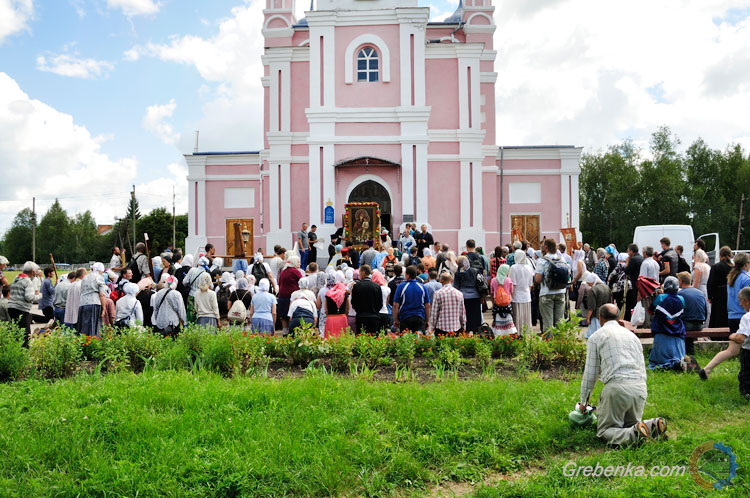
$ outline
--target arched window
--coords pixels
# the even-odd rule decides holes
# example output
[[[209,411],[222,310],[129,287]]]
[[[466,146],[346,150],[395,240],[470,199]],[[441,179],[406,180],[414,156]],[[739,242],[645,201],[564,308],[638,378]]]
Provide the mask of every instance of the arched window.
[[[377,82],[379,78],[378,53],[373,47],[366,46],[360,50],[357,56],[357,81],[362,81]]]

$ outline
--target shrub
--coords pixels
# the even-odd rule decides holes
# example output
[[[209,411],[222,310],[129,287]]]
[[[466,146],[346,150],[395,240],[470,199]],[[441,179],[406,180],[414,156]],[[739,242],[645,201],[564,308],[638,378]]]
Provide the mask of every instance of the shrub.
[[[353,352],[355,344],[355,336],[349,332],[345,332],[336,338],[329,339],[327,342],[329,347],[331,359],[331,365],[334,370],[343,371],[347,370],[350,362],[352,361]]]
[[[27,349],[23,347],[23,340],[25,331],[12,322],[0,322],[0,381],[16,380],[22,376],[29,365],[29,353]]]
[[[549,340],[543,338],[535,334],[524,336],[520,345],[520,357],[523,364],[530,369],[544,369],[549,368],[552,364],[556,354]]]
[[[271,360],[266,353],[266,345],[270,342],[268,336],[257,334],[249,334],[239,327],[232,327],[228,332],[231,338],[232,347],[239,366],[240,371],[247,374],[259,372],[261,368],[265,368]]]
[[[295,365],[305,367],[312,361],[318,358],[323,354],[327,353],[327,344],[321,339],[312,323],[305,323],[294,330],[294,337],[290,339],[286,342],[286,357]]]
[[[390,364],[390,359],[387,355],[387,351],[389,347],[389,342],[386,336],[382,334],[378,336],[374,336],[362,334],[356,337],[356,351],[359,357],[364,361],[368,368],[372,369],[381,364]]]
[[[484,369],[492,365],[492,358],[493,348],[490,342],[482,340],[477,342],[476,347],[476,357],[479,363],[480,367]]]
[[[518,355],[522,341],[522,339],[517,335],[513,334],[498,337],[492,340],[492,346],[493,356],[504,358],[512,358]]]
[[[32,338],[29,347],[29,353],[37,374],[45,378],[61,378],[70,375],[75,372],[82,358],[80,343],[74,335],[64,330],[55,330]]]
[[[156,359],[156,368],[160,370],[175,370],[177,371],[189,369],[190,363],[191,353],[189,353],[184,343],[177,341],[166,341],[166,343],[159,353]]]
[[[454,371],[458,369],[462,362],[461,354],[458,350],[447,347],[441,347],[437,358],[434,362],[434,364],[448,368]]]
[[[205,337],[211,333],[206,328],[191,324],[184,328],[178,336],[176,340],[184,345],[185,350],[190,356],[192,360],[201,356]]]
[[[156,362],[163,347],[167,342],[161,335],[153,333],[148,327],[137,327],[121,329],[120,333],[113,333],[105,337],[101,342],[103,366],[107,371],[119,371],[128,369],[136,373],[142,372],[147,362]]]
[[[83,360],[98,362],[104,358],[104,352],[102,342],[100,337],[82,335],[84,336],[77,336],[77,339],[80,343]]]
[[[203,367],[210,371],[226,376],[231,376],[237,366],[237,361],[230,337],[227,333],[220,332],[216,334],[208,334],[203,341],[202,361]]]
[[[402,335],[401,335],[392,340],[392,354],[398,365],[405,366],[411,366],[416,353],[417,341],[417,335],[412,333],[407,333]]]

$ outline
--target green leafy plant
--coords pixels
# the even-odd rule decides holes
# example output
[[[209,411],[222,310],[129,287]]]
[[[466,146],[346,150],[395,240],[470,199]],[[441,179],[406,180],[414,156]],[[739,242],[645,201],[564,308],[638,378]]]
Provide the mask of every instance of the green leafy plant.
[[[397,365],[410,367],[412,365],[416,352],[417,343],[416,334],[410,333],[401,335],[392,340],[393,345],[392,349],[392,353]]]
[[[75,336],[64,330],[55,330],[32,338],[29,345],[29,352],[32,363],[38,375],[45,378],[60,378],[68,376],[74,373],[78,367],[82,357],[80,343]]]
[[[15,380],[22,377],[29,365],[30,360],[29,355],[29,351],[23,347],[23,340],[25,331],[12,322],[0,322],[0,381],[4,381]]]
[[[220,332],[217,334],[208,334],[203,341],[203,349],[201,358],[203,366],[206,370],[220,374],[224,376],[231,376],[239,364],[235,355],[230,336],[225,333]]]
[[[518,355],[522,341],[522,339],[517,335],[513,334],[509,335],[500,336],[491,340],[493,356],[501,358],[512,358]]]
[[[313,360],[328,352],[328,344],[321,339],[317,331],[312,323],[303,323],[301,326],[295,329],[294,337],[288,340],[286,347],[286,357],[290,360],[293,365],[301,366],[305,367]]]
[[[377,336],[372,336],[363,334],[356,337],[356,350],[358,355],[371,370],[380,365],[389,365],[391,360],[387,355],[389,345],[389,341],[386,335],[382,334]]]
[[[345,371],[351,362],[356,339],[355,336],[347,331],[338,337],[330,339],[326,341],[329,347],[332,369],[340,371]]]

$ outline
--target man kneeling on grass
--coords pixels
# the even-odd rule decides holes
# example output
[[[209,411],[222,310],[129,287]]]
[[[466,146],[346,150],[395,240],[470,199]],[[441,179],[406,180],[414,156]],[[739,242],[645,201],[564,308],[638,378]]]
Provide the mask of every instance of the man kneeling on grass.
[[[667,424],[665,419],[659,418],[642,421],[642,415],[647,396],[646,371],[642,346],[638,337],[618,323],[618,308],[612,304],[607,304],[600,307],[599,316],[601,327],[590,336],[587,343],[587,358],[581,386],[580,405],[584,413],[599,375],[604,386],[599,396],[597,436],[612,445],[621,445],[633,443],[641,443],[649,439],[661,438],[666,432]]]

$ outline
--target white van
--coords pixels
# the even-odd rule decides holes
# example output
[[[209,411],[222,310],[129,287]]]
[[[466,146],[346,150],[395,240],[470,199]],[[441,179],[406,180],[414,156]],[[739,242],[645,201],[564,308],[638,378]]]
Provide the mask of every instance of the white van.
[[[653,247],[655,252],[661,252],[661,248],[660,239],[666,236],[670,239],[672,248],[678,245],[682,245],[684,249],[683,254],[684,259],[691,264],[693,257],[693,247],[696,239],[692,227],[688,225],[650,225],[648,226],[637,226],[634,232],[633,242],[638,245],[640,251],[645,246],[649,246]],[[718,233],[703,234],[698,238],[703,239],[706,243],[706,250],[709,257],[709,265],[718,262],[719,240]],[[711,241],[711,237],[716,237],[712,248],[710,245]]]

